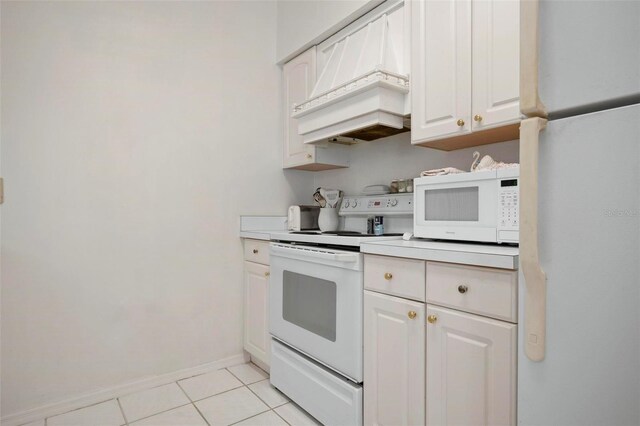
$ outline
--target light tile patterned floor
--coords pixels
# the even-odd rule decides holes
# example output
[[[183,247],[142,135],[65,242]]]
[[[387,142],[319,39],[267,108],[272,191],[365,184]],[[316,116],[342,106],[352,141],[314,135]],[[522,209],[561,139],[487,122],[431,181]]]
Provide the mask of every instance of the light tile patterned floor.
[[[175,382],[126,395],[107,401],[31,423],[23,426],[120,426],[124,425],[141,426],[207,426],[230,425],[255,426],[314,426],[320,424],[281,393],[270,385],[268,374],[253,364],[249,363],[235,366],[180,380]]]

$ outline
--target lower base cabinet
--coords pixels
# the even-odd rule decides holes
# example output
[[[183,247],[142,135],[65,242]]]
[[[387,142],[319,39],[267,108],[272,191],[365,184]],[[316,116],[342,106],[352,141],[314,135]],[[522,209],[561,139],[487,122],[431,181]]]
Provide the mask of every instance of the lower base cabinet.
[[[516,425],[516,367],[517,325],[431,305],[427,305],[426,372],[427,381],[426,392],[426,425]]]
[[[425,392],[425,304],[373,292],[364,291],[364,425],[423,425],[425,420],[424,404]]]
[[[265,365],[269,366],[271,347],[271,340],[268,329],[268,315],[269,275],[269,266],[253,262],[245,261],[244,264],[244,347],[251,355]]]

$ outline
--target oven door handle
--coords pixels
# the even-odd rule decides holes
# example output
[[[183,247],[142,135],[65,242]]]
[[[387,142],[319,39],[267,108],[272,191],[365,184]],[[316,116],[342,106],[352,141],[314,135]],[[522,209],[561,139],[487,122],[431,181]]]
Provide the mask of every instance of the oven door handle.
[[[294,247],[285,246],[272,243],[270,247],[272,253],[285,255],[294,255],[298,257],[306,257],[314,259],[318,259],[346,263],[350,263],[357,262],[359,253],[344,253],[330,252],[321,250],[317,250],[312,248]]]

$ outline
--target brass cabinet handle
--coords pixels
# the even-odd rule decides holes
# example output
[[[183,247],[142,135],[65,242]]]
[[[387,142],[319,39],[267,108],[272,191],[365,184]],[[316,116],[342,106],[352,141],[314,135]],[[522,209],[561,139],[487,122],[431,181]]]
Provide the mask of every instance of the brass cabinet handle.
[[[384,274],[385,281],[386,280],[390,280],[394,277],[393,276],[392,274],[387,272],[387,273]]]
[[[255,254],[259,253],[258,252],[258,249],[254,249],[251,251]]]
[[[408,312],[408,316],[410,319],[414,319],[417,315],[418,314],[414,311],[410,311]]]
[[[268,271],[264,273],[265,278],[266,277],[269,277],[270,276],[270,272]]]
[[[308,159],[312,159],[312,154],[307,154],[306,157]]]
[[[435,315],[429,315],[427,319],[427,321],[431,324],[432,324],[436,323],[437,319],[437,316]]]
[[[464,294],[468,291],[468,287],[465,285],[459,285],[458,288],[458,292],[462,294]]]
[[[456,123],[459,127],[463,127],[465,125],[465,121],[462,119],[458,119]]]
[[[476,114],[474,117],[474,121],[479,122],[481,122],[483,118],[481,115]]]

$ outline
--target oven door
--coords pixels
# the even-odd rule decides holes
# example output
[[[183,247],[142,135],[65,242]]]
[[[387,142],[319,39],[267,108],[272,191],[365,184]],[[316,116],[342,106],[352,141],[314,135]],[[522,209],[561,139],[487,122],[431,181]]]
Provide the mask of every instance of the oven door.
[[[271,242],[270,251],[270,309],[269,313],[270,331],[273,336],[355,382],[362,382],[362,326],[363,288],[362,255],[356,252],[301,246]]]
[[[415,194],[414,199],[414,233],[416,237],[440,239],[460,240],[486,242],[497,242],[497,180],[495,171],[484,171],[443,176],[419,178],[414,181]]]

